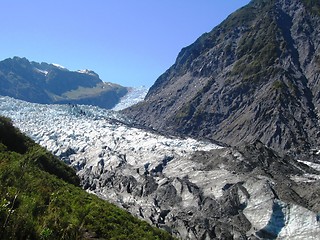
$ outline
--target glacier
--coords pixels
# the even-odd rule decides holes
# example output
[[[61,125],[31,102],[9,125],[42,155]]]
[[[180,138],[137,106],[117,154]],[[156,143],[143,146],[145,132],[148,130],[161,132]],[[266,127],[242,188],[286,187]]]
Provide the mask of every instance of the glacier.
[[[293,202],[286,202],[279,199],[274,193],[274,179],[259,173],[245,174],[235,168],[228,167],[230,163],[244,165],[249,161],[240,151],[208,142],[193,139],[161,135],[149,130],[133,127],[132,122],[118,112],[91,106],[67,105],[45,105],[26,102],[7,97],[0,97],[0,115],[11,118],[15,126],[76,170],[84,189],[129,211],[134,215],[170,232],[180,239],[219,239],[231,236],[236,239],[245,239],[250,237],[254,239],[319,239],[320,233],[319,215]],[[292,181],[304,181],[307,173],[300,176],[292,174]],[[318,165],[308,164],[316,170]],[[214,154],[214,162],[209,159]]]
[[[139,102],[143,101],[148,92],[149,89],[144,86],[140,86],[142,87],[129,88],[129,90],[127,94],[123,97],[122,96],[121,101],[111,110],[118,111],[119,111],[131,106]]]

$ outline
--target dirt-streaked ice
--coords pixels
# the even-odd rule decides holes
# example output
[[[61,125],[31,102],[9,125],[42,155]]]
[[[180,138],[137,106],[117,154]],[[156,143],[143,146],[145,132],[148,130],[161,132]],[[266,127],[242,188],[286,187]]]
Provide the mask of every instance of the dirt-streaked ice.
[[[213,143],[197,141],[190,138],[182,139],[165,136],[132,127],[123,116],[115,112],[88,106],[62,105],[49,105],[33,104],[6,97],[0,97],[0,114],[11,118],[16,126],[36,141],[75,168],[86,189],[125,208],[132,213],[174,233],[182,239],[210,239],[210,233],[200,227],[191,225],[201,221],[201,214],[206,218],[215,212],[210,210],[213,203],[218,202],[226,196],[226,186],[239,186],[237,192],[237,204],[245,206],[242,213],[250,221],[251,229],[247,232],[257,237],[265,230],[272,231],[280,239],[316,239],[320,234],[320,225],[316,214],[302,207],[277,200],[270,188],[271,180],[264,177],[247,178],[229,171],[221,164],[214,169],[205,169],[203,164],[193,161],[192,156],[196,151],[207,151],[224,148]],[[234,155],[235,160],[242,161],[243,157],[237,151]],[[317,164],[311,167],[318,168]],[[235,229],[234,236],[238,234]]]

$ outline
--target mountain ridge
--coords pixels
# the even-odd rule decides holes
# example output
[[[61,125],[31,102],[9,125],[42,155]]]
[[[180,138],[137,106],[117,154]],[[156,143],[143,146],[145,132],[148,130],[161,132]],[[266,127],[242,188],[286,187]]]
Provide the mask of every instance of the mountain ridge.
[[[319,146],[318,137],[320,130],[318,125],[319,93],[319,68],[320,44],[318,38],[320,17],[310,9],[316,9],[320,5],[314,1],[299,1],[295,0],[290,2],[282,0],[266,1],[255,0],[232,14],[224,21],[210,32],[203,35],[192,44],[181,50],[174,65],[161,75],[150,89],[144,101],[124,111],[129,116],[140,123],[147,125],[161,131],[172,133],[177,132],[197,137],[203,137],[220,141],[231,145],[235,145],[260,140],[268,146],[283,153],[301,154]]]
[[[94,105],[109,109],[115,106],[128,91],[127,88],[116,84],[103,82],[97,73],[89,70],[75,71],[71,71],[59,65],[54,64],[31,62],[25,58],[16,57],[6,59],[0,62],[0,94],[6,96],[14,97],[23,100],[38,103],[62,103],[79,104]]]

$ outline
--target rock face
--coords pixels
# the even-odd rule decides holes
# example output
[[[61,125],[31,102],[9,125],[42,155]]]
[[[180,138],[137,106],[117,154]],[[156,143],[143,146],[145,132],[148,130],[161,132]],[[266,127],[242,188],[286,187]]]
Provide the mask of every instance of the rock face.
[[[94,105],[106,108],[113,108],[127,92],[126,88],[116,84],[108,83],[104,83],[95,72],[89,70],[77,71],[70,71],[56,64],[30,62],[25,58],[14,57],[13,59],[7,59],[0,62],[0,95],[8,96],[27,101],[38,103],[64,103],[79,104]]]
[[[126,209],[133,214],[159,227],[167,230],[180,239],[317,239],[320,233],[319,199],[320,193],[320,164],[295,160],[289,157],[281,157],[258,141],[248,145],[234,148],[224,147],[208,142],[201,142],[190,138],[182,139],[160,135],[146,130],[131,127],[125,118],[119,114],[101,109],[84,106],[31,104],[6,97],[0,97],[0,115],[10,116],[16,126],[76,169],[84,188],[93,193]]]
[[[313,148],[317,148],[319,144],[319,117],[320,91],[320,20],[319,1],[281,0],[253,0],[246,6],[237,11],[210,32],[203,35],[191,45],[181,50],[174,65],[159,77],[148,93],[144,101],[125,111],[127,115],[144,125],[150,126],[158,130],[171,133],[177,132],[197,137],[203,137],[220,141],[234,146],[257,140],[278,151],[299,153],[308,151]]]

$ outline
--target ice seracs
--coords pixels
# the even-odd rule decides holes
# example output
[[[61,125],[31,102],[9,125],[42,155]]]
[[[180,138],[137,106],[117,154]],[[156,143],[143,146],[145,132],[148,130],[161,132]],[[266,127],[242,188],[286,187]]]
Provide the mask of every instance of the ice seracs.
[[[112,110],[117,111],[122,110],[135,104],[141,101],[143,101],[148,92],[148,88],[144,87],[146,86],[140,86],[142,87],[138,87],[130,88],[129,91],[121,100]]]
[[[279,200],[275,193],[275,180],[268,176],[256,174],[244,174],[236,168],[251,162],[240,151],[222,147],[209,142],[198,141],[190,138],[182,139],[160,135],[149,131],[132,127],[127,119],[119,113],[89,106],[65,105],[49,105],[33,104],[6,97],[0,97],[0,114],[11,118],[14,124],[40,144],[48,149],[64,161],[75,168],[86,190],[127,209],[133,214],[171,232],[180,239],[208,239],[228,237],[239,238],[244,235],[263,239],[267,236],[282,239],[316,239],[320,234],[320,225],[317,214],[294,203],[290,203]],[[235,165],[234,169],[230,168],[230,163]],[[318,168],[318,164],[311,167]]]

